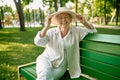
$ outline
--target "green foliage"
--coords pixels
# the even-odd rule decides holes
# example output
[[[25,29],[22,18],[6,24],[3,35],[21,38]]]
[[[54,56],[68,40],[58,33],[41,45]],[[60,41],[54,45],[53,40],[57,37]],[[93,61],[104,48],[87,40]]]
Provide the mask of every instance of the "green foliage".
[[[7,12],[11,12],[12,14],[12,8],[6,5],[4,7],[4,13]]]
[[[115,7],[115,0],[106,0],[106,12],[105,10],[105,6],[104,8],[105,4],[105,0],[94,0],[94,16],[104,16],[105,11],[109,16],[110,14]]]
[[[34,0],[22,0],[25,5],[27,5]]]

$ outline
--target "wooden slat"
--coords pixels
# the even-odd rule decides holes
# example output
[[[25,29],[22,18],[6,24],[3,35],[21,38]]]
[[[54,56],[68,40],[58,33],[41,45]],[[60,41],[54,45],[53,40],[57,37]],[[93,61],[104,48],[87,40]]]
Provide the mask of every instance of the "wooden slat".
[[[80,53],[81,51],[81,54],[80,55],[87,58],[97,61],[99,61],[112,65],[120,67],[120,57],[118,56],[113,55],[105,53],[99,52],[94,51],[85,49],[81,49]]]
[[[20,72],[22,76],[23,75],[26,79],[30,80],[28,79],[33,80],[37,79],[36,78],[36,73],[34,68],[35,64],[33,65],[31,65],[23,67],[19,70],[22,72]]]
[[[23,76],[28,80],[35,80],[35,76],[30,73],[27,71],[23,69],[21,69],[20,72],[22,76]]]
[[[36,75],[35,70],[36,65],[30,65],[28,66],[22,67],[21,69],[21,73],[25,78],[29,80],[30,79],[31,80],[35,80],[36,79]],[[65,74],[61,79],[61,80],[65,79],[63,80],[89,80],[89,79],[82,76],[79,78],[71,79],[69,75],[69,73],[65,73]]]
[[[112,76],[119,77],[120,77],[120,67],[118,67],[104,63],[93,60],[87,58],[81,57],[81,64],[89,67],[95,69],[99,71],[107,74]]]
[[[120,57],[120,45],[111,44],[105,43],[96,42],[90,41],[82,41],[80,44],[80,48],[88,49],[92,50],[101,51],[99,52],[104,52],[116,55],[119,55]]]
[[[91,76],[97,78],[97,80],[120,80],[120,78],[114,77],[107,74],[101,72],[94,69],[92,69],[86,66],[82,65],[81,64],[82,68],[82,72]]]
[[[106,42],[111,43],[120,44],[120,36],[119,35],[115,35],[101,34],[89,34],[83,39],[86,40],[97,41],[102,42]]]
[[[27,71],[33,75],[36,76],[36,70],[34,70],[32,66],[27,67],[23,68],[23,69]]]

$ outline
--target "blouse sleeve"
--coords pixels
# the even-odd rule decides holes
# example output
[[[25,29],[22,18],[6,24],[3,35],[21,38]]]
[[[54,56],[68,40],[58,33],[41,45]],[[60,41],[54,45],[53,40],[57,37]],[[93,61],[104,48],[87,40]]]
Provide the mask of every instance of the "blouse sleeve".
[[[45,47],[46,47],[46,43],[47,44],[49,40],[48,33],[45,33],[47,34],[43,37],[40,37],[40,32],[42,31],[39,31],[35,37],[34,40],[34,44],[38,46]]]
[[[93,33],[97,32],[96,28],[94,27],[93,29],[89,29],[85,27],[79,27],[81,26],[77,27],[78,32],[79,36],[79,40],[81,40],[89,33]]]

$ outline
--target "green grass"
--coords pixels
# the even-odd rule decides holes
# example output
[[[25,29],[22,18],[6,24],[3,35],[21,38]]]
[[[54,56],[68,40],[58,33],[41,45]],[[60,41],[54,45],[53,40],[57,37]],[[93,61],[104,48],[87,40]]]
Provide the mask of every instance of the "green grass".
[[[40,27],[38,28],[27,28],[27,32],[21,32],[20,33],[19,28],[5,28],[1,30],[0,31],[0,80],[17,80],[17,66],[23,64],[35,61],[37,57],[44,49],[40,47],[34,45],[33,41],[35,36],[37,33],[41,28]],[[120,30],[112,29],[98,28],[98,33],[107,34],[115,34],[120,35]]]
[[[36,34],[40,29],[41,28],[29,28],[28,27],[27,32],[20,32],[18,28],[6,28],[8,29],[4,28],[6,29],[0,30],[0,80],[17,80],[17,66],[23,64],[30,62],[31,62],[35,61],[37,57],[43,50],[43,48],[39,47],[34,45],[33,41]]]

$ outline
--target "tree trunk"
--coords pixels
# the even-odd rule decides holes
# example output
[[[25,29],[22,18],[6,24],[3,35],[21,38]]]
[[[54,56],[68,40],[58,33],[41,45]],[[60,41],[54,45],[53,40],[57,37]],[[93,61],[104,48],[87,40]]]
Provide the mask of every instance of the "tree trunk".
[[[0,29],[4,28],[2,26],[1,18],[0,20]]]
[[[60,0],[60,7],[62,7],[63,6],[62,1],[63,0]]]
[[[0,16],[1,14],[0,19],[0,29],[3,29],[4,25],[4,16],[3,7],[0,7]]]
[[[42,27],[44,27],[44,13],[39,7],[40,14],[40,18]]]
[[[58,6],[57,3],[58,5],[58,0],[54,0],[54,7],[56,12],[58,10]]]
[[[78,13],[78,0],[75,0],[75,12]],[[78,25],[76,21],[76,27]]]
[[[0,19],[0,29],[4,28],[2,26],[2,7],[0,7],[0,16],[1,14]]]
[[[105,9],[104,13],[105,23],[106,25],[108,23],[107,19],[106,8],[106,0],[104,2],[104,11]]]
[[[14,0],[14,2],[16,6],[19,17],[20,25],[20,31],[26,31],[25,26],[24,19],[23,10],[22,12],[22,7],[21,0]]]
[[[120,0],[116,0],[116,25],[118,25],[118,20],[120,7]]]

